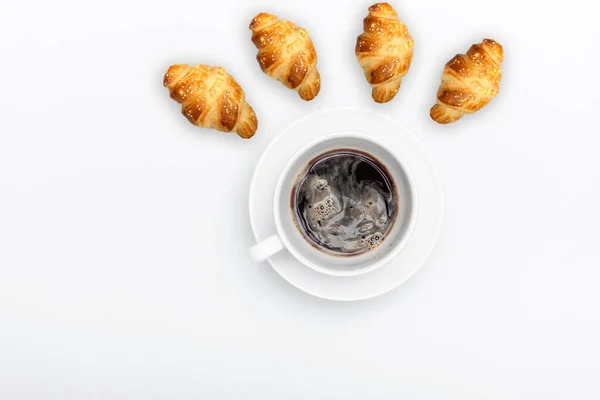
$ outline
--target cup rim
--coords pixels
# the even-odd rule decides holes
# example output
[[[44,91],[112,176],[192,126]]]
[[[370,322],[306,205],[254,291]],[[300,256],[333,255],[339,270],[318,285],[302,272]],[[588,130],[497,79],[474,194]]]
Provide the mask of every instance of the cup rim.
[[[295,152],[282,170],[277,181],[273,200],[274,220],[278,236],[287,251],[304,265],[318,272],[333,276],[355,276],[365,274],[383,266],[396,256],[404,246],[412,234],[418,215],[418,195],[413,174],[406,162],[387,144],[366,133],[350,130],[329,133],[313,140],[303,146]],[[336,271],[313,262],[303,255],[291,242],[285,233],[280,216],[281,214],[280,199],[282,192],[284,180],[297,160],[310,149],[322,142],[337,138],[356,138],[373,143],[389,153],[400,165],[406,176],[410,190],[412,208],[406,229],[400,241],[383,256],[365,267],[350,271]]]

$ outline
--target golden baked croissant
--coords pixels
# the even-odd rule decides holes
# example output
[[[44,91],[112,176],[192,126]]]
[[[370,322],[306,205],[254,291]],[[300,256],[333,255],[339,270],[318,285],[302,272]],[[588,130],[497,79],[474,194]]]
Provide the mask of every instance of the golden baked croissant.
[[[482,43],[472,45],[466,55],[458,54],[447,63],[443,71],[442,81],[437,93],[437,103],[430,109],[430,117],[437,122],[443,124],[454,122],[467,113],[473,113],[479,110],[487,104],[497,95],[502,74],[500,65],[503,61],[503,47],[492,39],[484,39]]]
[[[384,103],[389,101],[398,93],[402,78],[407,74],[412,60],[414,43],[404,23],[398,19],[397,13],[389,3],[378,3],[369,7],[369,13],[363,22],[364,31],[357,39],[355,53],[367,79],[372,87],[372,98],[379,103]]]
[[[252,41],[258,50],[257,59],[263,72],[282,83],[288,88],[296,90],[302,99],[309,101],[316,97],[320,89],[320,76],[316,66],[317,62],[317,55],[312,42],[306,30],[297,26],[290,21],[282,20],[271,14],[265,13],[259,13],[251,22],[249,26],[252,32]]]
[[[200,64],[192,67],[184,63],[170,66],[164,77],[163,84],[169,89],[171,98],[182,105],[182,112],[192,124],[206,128],[211,128],[226,132],[235,131],[241,138],[252,138],[257,128],[257,119],[253,110],[245,100],[245,95],[243,90],[230,74],[223,67],[212,67]]]

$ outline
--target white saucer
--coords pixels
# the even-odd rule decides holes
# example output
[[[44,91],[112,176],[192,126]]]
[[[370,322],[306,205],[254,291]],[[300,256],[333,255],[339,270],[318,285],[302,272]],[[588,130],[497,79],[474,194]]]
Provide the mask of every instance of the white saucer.
[[[340,277],[325,275],[305,266],[284,250],[267,260],[281,276],[292,285],[312,295],[330,300],[349,301],[371,298],[387,292],[403,283],[417,271],[429,255],[438,236],[442,217],[442,191],[432,159],[420,143],[405,127],[391,119],[371,112],[353,108],[341,108],[314,113],[293,123],[277,136],[265,150],[257,165],[251,184],[249,204],[251,226],[258,242],[276,233],[273,212],[273,198],[276,184],[280,173],[293,154],[305,144],[322,135],[340,131],[352,131],[366,133],[387,143],[407,164],[413,174],[419,196],[419,214],[412,234],[399,254],[387,264],[369,273],[356,276]]]

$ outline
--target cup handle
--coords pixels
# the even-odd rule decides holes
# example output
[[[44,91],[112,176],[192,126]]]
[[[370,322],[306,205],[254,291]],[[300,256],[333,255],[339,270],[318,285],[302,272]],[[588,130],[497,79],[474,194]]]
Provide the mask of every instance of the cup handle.
[[[256,263],[261,262],[265,260],[276,253],[280,251],[284,248],[283,244],[279,237],[275,234],[259,242],[253,246],[249,248],[248,252],[251,260]]]

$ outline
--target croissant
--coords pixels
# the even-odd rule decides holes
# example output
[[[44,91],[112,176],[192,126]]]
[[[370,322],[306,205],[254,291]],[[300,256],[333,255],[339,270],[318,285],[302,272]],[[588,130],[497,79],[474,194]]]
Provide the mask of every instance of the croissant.
[[[316,66],[317,62],[317,55],[312,42],[306,30],[297,26],[290,21],[282,20],[271,14],[265,13],[259,13],[251,22],[249,26],[252,32],[252,41],[258,50],[257,59],[263,72],[280,82],[288,88],[296,90],[302,99],[308,101],[316,97],[320,89],[320,76]]]
[[[247,139],[253,136],[257,128],[257,118],[252,108],[245,100],[245,95],[243,90],[231,75],[223,67],[213,67],[201,64],[191,67],[185,64],[178,64],[170,66],[164,76],[163,85],[169,89],[171,98],[182,105],[182,112],[192,124],[200,127],[211,128],[226,132],[235,131],[241,137]]]
[[[377,3],[369,7],[369,13],[363,22],[364,31],[357,39],[355,50],[356,57],[364,71],[365,77],[372,87],[372,98],[379,103],[385,103],[394,98],[400,88],[402,78],[407,74],[412,60],[414,43],[404,23],[398,19],[397,13],[389,3]]]
[[[482,43],[472,45],[466,55],[458,54],[447,63],[443,71],[442,81],[437,93],[437,103],[430,109],[430,115],[433,120],[442,124],[451,123],[459,119],[467,113],[473,113],[481,109],[493,99],[498,93],[502,72],[500,65],[503,61],[503,47],[495,41],[490,39],[484,39]]]

